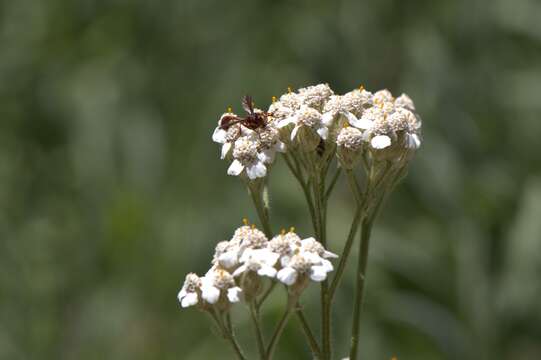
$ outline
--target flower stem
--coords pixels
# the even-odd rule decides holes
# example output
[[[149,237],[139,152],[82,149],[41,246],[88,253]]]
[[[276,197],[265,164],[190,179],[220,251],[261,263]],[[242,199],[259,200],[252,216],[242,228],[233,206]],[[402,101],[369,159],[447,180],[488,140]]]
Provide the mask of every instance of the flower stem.
[[[270,223],[268,211],[264,205],[262,200],[263,192],[263,183],[248,183],[248,189],[257,212],[259,218],[263,228],[264,233],[268,238],[272,237],[272,230],[270,226]]]
[[[267,298],[272,292],[277,283],[273,281],[266,291],[265,292],[257,302],[256,305],[256,309],[259,310],[262,305]]]
[[[226,317],[227,324],[224,324],[221,317],[214,308],[213,311],[210,311],[211,316],[214,320],[218,326],[222,333],[225,339],[228,340],[232,347],[238,360],[247,360],[243,353],[243,352],[235,338],[231,322],[231,320],[229,316]]]
[[[252,320],[256,334],[257,346],[261,360],[266,360],[265,344],[260,324],[259,312],[256,305],[255,301],[250,303],[250,312]]]
[[[288,301],[288,305],[286,310],[276,328],[271,339],[266,352],[266,359],[268,360],[272,359],[278,342],[293,311],[294,304],[290,304]]]
[[[316,339],[311,329],[309,324],[306,319],[303,311],[299,304],[297,304],[296,314],[300,322],[304,332],[313,355],[315,359],[321,359],[321,351],[318,344]]]
[[[366,280],[366,272],[369,249],[369,243],[373,221],[373,217],[363,220],[362,225],[360,244],[358,262],[355,297],[354,304],[350,354],[349,359],[352,360],[357,360],[359,338],[361,309],[364,296],[364,291]]]

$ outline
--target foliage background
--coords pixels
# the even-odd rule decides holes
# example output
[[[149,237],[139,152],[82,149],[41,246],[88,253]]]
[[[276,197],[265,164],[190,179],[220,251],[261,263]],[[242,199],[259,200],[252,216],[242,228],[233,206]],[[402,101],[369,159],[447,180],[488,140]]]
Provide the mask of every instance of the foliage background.
[[[361,351],[365,359],[494,359],[532,360],[541,358],[541,161],[538,138],[541,134],[541,4],[533,0],[453,1],[411,0],[341,1],[51,0],[0,1],[0,359],[226,359],[231,353],[209,329],[209,322],[194,310],[180,311],[175,296],[187,271],[205,272],[215,242],[228,238],[243,216],[256,217],[238,179],[229,177],[210,136],[218,116],[229,104],[238,109],[240,96],[249,92],[261,106],[290,86],[329,82],[337,92],[346,92],[362,83],[369,89],[388,88],[395,93],[407,92],[415,101],[424,121],[424,143],[410,170],[410,174],[391,199],[376,227],[369,267],[368,295],[363,321]],[[295,225],[305,236],[311,232],[299,189],[280,162],[271,175],[275,227]],[[342,182],[331,205],[330,248],[340,249],[353,213],[347,186]],[[338,298],[334,324],[339,357],[346,354],[352,297],[352,271]],[[299,330],[289,325],[280,347],[279,359],[309,358]],[[280,316],[283,300],[277,292],[265,310],[270,324]],[[246,314],[239,309],[238,319],[242,340],[254,344]],[[303,300],[309,313],[317,311],[315,292],[308,292]]]

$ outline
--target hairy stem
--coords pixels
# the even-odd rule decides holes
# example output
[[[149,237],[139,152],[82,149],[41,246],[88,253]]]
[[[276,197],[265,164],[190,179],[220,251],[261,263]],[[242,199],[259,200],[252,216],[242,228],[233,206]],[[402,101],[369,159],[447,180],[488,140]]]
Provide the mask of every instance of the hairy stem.
[[[370,237],[373,221],[373,217],[363,220],[362,225],[360,244],[357,271],[356,286],[353,313],[353,319],[351,341],[350,355],[349,360],[357,360],[359,338],[360,324],[360,319],[366,280],[366,271],[368,258]]]

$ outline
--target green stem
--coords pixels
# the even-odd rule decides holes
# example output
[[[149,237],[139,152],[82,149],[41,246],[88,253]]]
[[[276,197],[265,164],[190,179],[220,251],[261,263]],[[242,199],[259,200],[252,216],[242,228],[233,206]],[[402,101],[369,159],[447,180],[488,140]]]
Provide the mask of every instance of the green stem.
[[[262,183],[248,183],[248,189],[257,212],[259,218],[263,228],[264,233],[268,238],[272,237],[272,231],[270,225],[269,216],[267,210],[263,204],[262,197],[262,189],[263,191]]]
[[[265,360],[266,358],[265,345],[259,319],[259,314],[255,301],[250,303],[250,312],[252,320],[256,334],[257,346],[261,360]]]
[[[354,305],[350,355],[349,360],[357,360],[359,338],[360,324],[360,319],[366,279],[366,271],[368,258],[370,237],[373,221],[373,217],[363,220],[362,225],[360,244],[358,261],[356,285]]]
[[[327,190],[326,191],[324,198],[324,202],[327,203],[328,200],[333,191],[336,184],[340,176],[342,168],[338,167],[331,181]]]
[[[298,305],[296,312],[296,314],[300,322],[305,335],[308,341],[310,348],[315,359],[321,359],[321,351],[318,344],[316,339],[310,327],[310,326],[305,317],[302,308]]]
[[[270,294],[271,294],[277,283],[274,280],[265,292],[257,302],[256,307],[259,311],[259,309]]]
[[[218,326],[222,333],[225,339],[229,341],[236,355],[237,359],[242,360],[246,360],[246,358],[243,353],[243,352],[235,338],[229,315],[227,318],[227,325],[224,324],[222,318],[214,308],[210,313],[212,317]]]
[[[293,311],[294,304],[290,304],[288,301],[288,306],[285,312],[277,326],[274,332],[267,349],[266,354],[266,360],[271,360],[272,359],[278,342]]]

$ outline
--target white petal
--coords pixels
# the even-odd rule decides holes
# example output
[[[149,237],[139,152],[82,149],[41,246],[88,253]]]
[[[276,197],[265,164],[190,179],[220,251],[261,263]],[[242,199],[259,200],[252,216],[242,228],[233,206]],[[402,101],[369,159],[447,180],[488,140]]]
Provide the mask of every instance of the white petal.
[[[246,265],[242,265],[234,271],[232,275],[234,276],[232,277],[236,277],[240,275],[246,271],[247,270],[247,266]]]
[[[269,164],[273,163],[275,156],[275,150],[273,149],[266,149],[258,153],[258,158],[263,162]]]
[[[213,141],[218,143],[222,143],[222,144],[226,142],[226,136],[227,132],[226,130],[219,127],[217,127],[214,131],[212,137],[212,139]]]
[[[323,259],[320,266],[328,272],[330,272],[334,270],[333,266],[331,262],[325,259]]]
[[[322,122],[327,126],[333,125],[332,124],[335,117],[335,115],[333,112],[329,111],[329,112],[324,113],[322,117]]]
[[[239,287],[234,287],[227,290],[227,295],[228,299],[231,303],[235,303],[240,301],[239,295],[242,293],[242,289]]]
[[[256,178],[263,177],[266,175],[266,168],[264,164],[260,161],[258,161],[248,166],[246,169],[248,177],[252,180]]]
[[[408,134],[408,146],[413,149],[417,149],[420,147],[421,143],[421,141],[418,135],[416,134]]]
[[[239,161],[235,159],[231,164],[228,169],[227,171],[228,175],[238,176],[243,170],[244,169],[244,165]]]
[[[230,150],[232,146],[232,143],[230,142],[225,142],[222,147],[221,152],[221,159],[224,159],[226,157]]]
[[[296,122],[296,117],[294,116],[292,116],[285,119],[279,121],[276,126],[279,128],[282,128],[289,125],[290,124],[292,124]]]
[[[362,117],[361,118],[357,118],[356,116],[349,112],[346,112],[345,115],[350,125],[363,130],[368,129],[372,126],[372,121]]]
[[[230,268],[236,266],[238,263],[238,252],[234,250],[233,250],[225,252],[218,257],[218,260],[221,266],[225,268]]]
[[[220,295],[220,290],[217,288],[213,286],[207,286],[203,285],[201,289],[202,291],[202,298],[206,301],[211,304],[215,304],[218,300]]]
[[[294,284],[297,279],[297,273],[293,268],[289,267],[285,267],[278,272],[277,275],[278,280],[285,284],[289,286]]]
[[[328,135],[328,128],[324,126],[323,126],[319,128],[318,127],[317,132],[323,140],[326,140]]]
[[[310,277],[313,281],[320,282],[326,279],[327,275],[327,272],[324,267],[320,266],[314,266],[311,268],[311,272]]]
[[[181,301],[183,297],[184,298],[187,294],[187,293],[185,289],[186,288],[182,288],[179,292],[177,296],[178,300]]]
[[[323,255],[324,258],[337,258],[340,257],[336,254],[326,250],[325,251]]]
[[[291,140],[292,142],[295,138],[300,128],[300,126],[296,125],[298,126],[295,126],[291,134]]]
[[[181,302],[181,306],[184,308],[191,306],[192,306],[198,303],[198,297],[197,293],[193,292],[189,293],[187,293],[185,297],[184,296]]]
[[[317,241],[314,237],[310,237],[308,238],[302,239],[301,242],[301,246],[306,246],[314,242],[318,242]]]
[[[282,153],[286,152],[286,145],[282,142],[278,140],[274,146],[274,149],[277,151]]]
[[[267,276],[271,278],[274,278],[276,275],[277,271],[274,267],[268,266],[264,266],[260,268],[257,273],[261,276]]]
[[[289,263],[291,259],[291,257],[287,255],[283,255],[280,259],[280,263],[282,267],[286,267]]]
[[[372,147],[376,149],[383,149],[391,145],[391,138],[385,135],[379,135],[372,138],[371,143]]]

